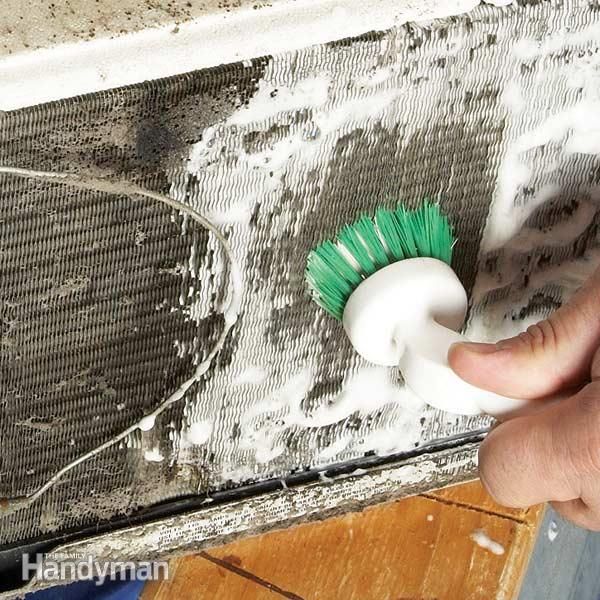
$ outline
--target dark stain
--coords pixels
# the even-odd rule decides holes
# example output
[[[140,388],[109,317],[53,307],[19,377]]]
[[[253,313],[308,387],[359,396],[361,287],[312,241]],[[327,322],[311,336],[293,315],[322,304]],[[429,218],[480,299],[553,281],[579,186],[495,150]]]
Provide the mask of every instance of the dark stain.
[[[241,332],[243,329],[243,314],[239,314],[236,322],[226,339],[221,350],[215,360],[215,364],[219,369],[223,370],[230,366],[234,359],[235,353],[239,344]],[[224,325],[224,316],[215,313],[213,318],[220,323],[218,330],[220,331]]]
[[[521,63],[520,68],[520,74],[524,77],[528,77],[528,76],[536,71],[538,61],[535,59],[527,63]]]
[[[158,123],[149,121],[141,123],[137,132],[136,149],[137,155],[140,160],[150,165],[159,165],[162,156],[171,152],[180,146],[180,143],[172,129]]]
[[[56,469],[127,427],[174,392],[194,372],[193,355],[177,356],[175,340],[206,353],[222,329],[224,320],[216,313],[196,325],[179,306],[179,295],[213,282],[196,281],[177,273],[174,266],[188,262],[190,245],[196,245],[200,259],[206,254],[207,233],[191,224],[183,235],[179,217],[172,221],[172,211],[159,203],[91,192],[76,192],[61,185],[10,178],[10,185],[3,187],[1,208],[2,246],[0,305],[2,344],[0,348],[0,385],[5,392],[0,403],[0,436],[3,442],[0,470],[11,468],[15,476],[0,481],[0,496],[16,495],[44,482]],[[128,180],[152,190],[168,193],[170,182],[168,169],[185,161],[190,145],[201,139],[202,131],[250,101],[270,59],[263,57],[246,66],[240,63],[34,107],[0,115],[0,162],[42,170],[77,172]],[[92,461],[79,485],[59,487],[62,506],[69,506],[69,497],[82,494],[82,489],[106,489],[108,471],[112,490],[128,489],[135,480],[130,453],[112,449]],[[5,542],[32,534],[28,519],[8,517]],[[232,362],[239,339],[239,329],[233,330],[213,368],[224,368]],[[37,421],[57,423],[41,436],[36,429],[16,426],[33,415]],[[181,426],[183,405],[178,402],[161,417]],[[89,523],[93,513],[70,516],[71,523]],[[135,505],[115,501],[114,513],[135,509]],[[199,382],[193,389],[200,392],[205,384]],[[24,443],[28,448],[27,456],[21,456]],[[52,448],[52,461],[47,460],[48,448]]]
[[[357,43],[367,43],[380,41],[389,33],[386,31],[372,31],[367,33],[356,36],[333,41],[326,43],[325,46],[332,49],[348,48]]]
[[[232,427],[230,438],[233,442],[239,439],[241,435],[241,427],[239,422],[235,422]]]
[[[206,560],[226,569],[270,591],[275,594],[291,600],[304,600],[303,598],[292,592],[285,590],[266,580],[259,577],[235,564],[228,562],[224,559],[217,558],[204,551],[203,551],[198,554]]]
[[[482,111],[482,105],[487,105],[492,108],[496,103],[501,90],[488,84],[483,86],[476,91],[471,91],[469,90],[465,91],[463,99],[463,104],[465,111],[473,110]]]
[[[521,321],[532,315],[536,315],[545,316],[549,311],[553,311],[560,307],[561,302],[551,295],[540,292],[533,295],[526,306],[521,309],[518,314],[513,316],[513,320]]]
[[[242,143],[244,150],[248,153],[255,153],[263,151],[284,138],[289,134],[290,129],[290,125],[283,125],[273,124],[267,131],[253,131],[248,133],[243,136]]]
[[[242,559],[236,555],[232,554],[229,554],[222,557],[222,560],[227,563],[231,565],[240,566],[242,565]]]
[[[592,185],[600,185],[600,164],[591,167],[588,172],[589,172],[587,182]]]
[[[253,208],[253,211],[251,217],[249,221],[249,226],[253,228],[256,228],[258,221],[260,213],[260,209],[261,205],[258,201]]]
[[[331,379],[317,382],[311,389],[306,396],[306,400],[309,404],[313,400],[318,400],[325,396],[333,396],[341,390],[343,383],[344,377],[340,375]]]
[[[363,423],[363,419],[358,412],[351,415],[345,420],[344,425],[344,430],[349,431],[358,431],[361,427]]]

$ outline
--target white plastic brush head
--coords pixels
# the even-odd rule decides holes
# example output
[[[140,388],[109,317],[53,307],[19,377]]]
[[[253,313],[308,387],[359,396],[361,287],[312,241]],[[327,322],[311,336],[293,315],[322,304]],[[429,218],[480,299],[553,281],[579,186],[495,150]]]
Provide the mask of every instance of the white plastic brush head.
[[[414,258],[391,264],[372,275],[360,284],[350,297],[345,307],[342,320],[345,331],[359,354],[369,361],[380,365],[397,366],[405,350],[405,342],[422,338],[425,333],[424,328],[431,320],[455,331],[462,327],[467,309],[467,298],[465,290],[452,269],[444,262],[431,258]]]
[[[419,397],[432,406],[453,413],[471,415],[485,413],[500,417],[512,415],[524,407],[526,401],[509,398],[480,389],[464,381],[454,373],[448,364],[448,350],[453,343],[467,340],[458,331],[462,327],[467,309],[467,295],[455,272],[444,262],[430,258],[414,258],[395,263],[373,274],[357,287],[346,304],[343,316],[343,327],[357,352],[372,363],[389,366],[399,366],[406,383]]]

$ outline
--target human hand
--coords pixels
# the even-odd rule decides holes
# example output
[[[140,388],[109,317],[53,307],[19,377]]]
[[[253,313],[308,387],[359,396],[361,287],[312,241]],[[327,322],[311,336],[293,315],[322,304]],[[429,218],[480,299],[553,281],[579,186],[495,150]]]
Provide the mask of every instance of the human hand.
[[[479,464],[481,480],[491,495],[501,504],[512,507],[525,507],[548,500],[562,516],[579,526],[600,531],[600,268],[571,299],[548,318],[515,337],[492,344],[459,343],[451,347],[448,358],[450,365],[459,376],[478,387],[511,397],[531,399],[540,404],[540,410],[499,424],[488,434],[479,451]],[[576,386],[581,389],[558,402],[549,402],[543,398],[555,396]]]

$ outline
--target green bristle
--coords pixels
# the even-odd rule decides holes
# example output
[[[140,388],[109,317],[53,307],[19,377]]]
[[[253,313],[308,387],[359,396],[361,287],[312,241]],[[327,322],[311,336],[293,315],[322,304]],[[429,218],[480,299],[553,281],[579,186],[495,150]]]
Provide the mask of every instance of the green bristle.
[[[344,226],[337,236],[337,240],[346,248],[358,264],[364,276],[368,276],[377,270],[375,266],[374,262],[368,249],[363,242],[359,234],[357,226],[358,222],[353,224]]]
[[[415,237],[419,252],[419,256],[426,256],[438,259],[450,264],[452,252],[452,234],[450,225],[446,217],[440,213],[438,205],[425,202],[421,207],[414,212],[415,230],[421,233]]]
[[[306,277],[314,301],[337,319],[341,319],[346,302],[350,295],[363,279],[359,273],[351,266],[338,249],[331,241],[327,240],[310,252],[307,263]]]
[[[418,250],[415,238],[420,233],[415,230],[415,224],[413,216],[414,213],[406,211],[405,207],[399,206],[394,213],[396,227],[398,235],[401,240],[403,247],[404,256],[406,259],[411,258],[415,258],[419,256]]]
[[[417,248],[418,256],[432,256],[431,241],[431,230],[429,218],[431,215],[430,210],[431,206],[427,204],[423,204],[420,208],[414,211],[411,216],[412,216],[413,231],[415,232],[414,238],[415,244]]]
[[[390,263],[390,262],[383,244],[379,236],[373,220],[364,216],[355,223],[354,227],[361,240],[366,247],[370,255],[376,271]]]
[[[354,260],[349,259],[344,251],[329,239],[311,251],[307,260],[306,279],[315,302],[337,319],[342,319],[344,308],[351,294],[363,280],[378,270],[393,262],[416,257],[432,257],[451,264],[453,240],[452,231],[447,218],[441,213],[438,205],[425,201],[418,210],[408,211],[400,205],[396,210],[378,209],[373,220],[363,215],[354,223],[343,227],[337,238],[337,243],[342,245]]]
[[[399,232],[398,221],[394,213],[389,210],[380,208],[376,211],[375,218],[375,224],[380,236],[383,239],[391,259],[395,262],[406,258],[405,247],[402,237]]]

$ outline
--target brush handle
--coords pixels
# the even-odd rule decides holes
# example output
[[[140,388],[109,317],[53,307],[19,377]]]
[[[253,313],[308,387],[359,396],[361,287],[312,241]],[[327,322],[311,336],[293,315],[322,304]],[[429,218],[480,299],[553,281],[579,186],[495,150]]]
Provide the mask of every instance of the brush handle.
[[[407,385],[428,404],[449,412],[469,415],[485,413],[503,418],[517,414],[525,409],[527,401],[510,398],[479,389],[463,380],[449,368],[447,357],[450,346],[455,342],[466,341],[465,337],[456,332],[463,326],[467,308],[467,294],[453,270],[444,262],[430,258],[415,258],[397,262],[380,270],[361,283],[350,297],[344,310],[343,321],[344,327],[357,352],[369,361],[380,365],[399,366]]]
[[[469,415],[484,413],[504,419],[519,413],[529,403],[525,401],[499,395],[473,386],[458,376],[448,364],[448,352],[452,343],[468,341],[466,337],[429,319],[421,325],[421,335],[413,339],[403,339],[404,351],[399,360],[398,364],[407,385],[420,397],[431,405],[446,411]]]

